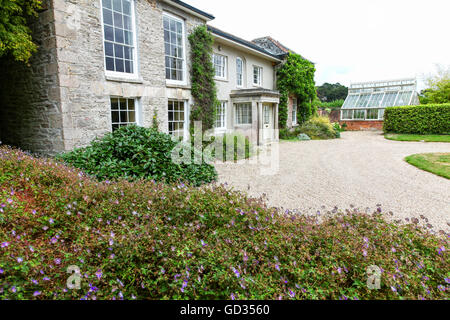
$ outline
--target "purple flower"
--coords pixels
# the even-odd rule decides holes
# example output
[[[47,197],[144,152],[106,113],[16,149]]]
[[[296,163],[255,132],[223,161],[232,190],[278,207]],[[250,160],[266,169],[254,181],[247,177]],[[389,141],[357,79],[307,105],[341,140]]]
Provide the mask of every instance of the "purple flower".
[[[445,282],[448,284],[450,284],[450,278],[445,278]]]
[[[55,223],[54,222],[54,221],[51,217],[49,220],[50,225],[51,224]]]
[[[235,300],[236,298],[233,292],[231,295],[231,300]]]
[[[99,268],[95,274],[99,280],[100,280],[102,276],[102,272]]]
[[[13,203],[13,200],[9,198],[8,197],[7,201],[9,204]]]
[[[439,285],[437,288],[441,291],[446,291],[446,289],[443,285]]]
[[[289,295],[291,298],[295,298],[295,294],[296,296],[295,292],[293,292],[290,288],[289,291]]]
[[[20,263],[24,262],[23,261],[23,259],[19,257],[18,259],[17,257],[17,262]]]
[[[240,276],[240,274],[238,270],[233,267],[232,270],[235,274],[238,279]]]
[[[33,294],[33,296],[37,296],[41,294],[41,292],[39,291],[35,291]]]
[[[278,264],[275,264],[275,269],[279,271],[280,271],[280,268]]]
[[[17,291],[15,286],[14,285],[11,289],[12,292],[15,293],[17,292],[15,291]]]
[[[363,256],[366,257],[367,255],[367,251],[365,250],[363,250]]]
[[[2,243],[1,244],[2,249],[3,248],[9,246],[10,243],[8,242],[4,242]]]
[[[61,259],[57,258],[54,260],[55,264],[59,265],[61,263]]]
[[[0,269],[0,274],[3,274],[4,272],[4,270],[2,269]]]
[[[397,292],[397,289],[395,287],[391,286],[391,289],[393,292]]]
[[[440,255],[444,254],[442,253],[446,251],[446,250],[444,246],[441,246],[438,251],[439,255]]]
[[[208,245],[203,241],[205,240],[201,240],[201,244],[203,248],[204,247]]]
[[[161,268],[161,274],[165,274],[165,269],[163,268]]]
[[[187,279],[186,278],[183,282],[182,287],[180,290],[184,293],[184,289],[186,288],[188,283]]]

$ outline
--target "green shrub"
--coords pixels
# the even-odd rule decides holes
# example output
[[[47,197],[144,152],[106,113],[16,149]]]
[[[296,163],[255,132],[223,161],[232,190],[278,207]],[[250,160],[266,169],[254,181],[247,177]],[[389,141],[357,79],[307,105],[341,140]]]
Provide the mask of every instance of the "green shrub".
[[[337,132],[331,123],[328,117],[322,116],[317,116],[312,118],[303,124],[299,129],[300,133],[306,134],[313,139],[332,139],[336,138],[340,136],[339,132]]]
[[[231,161],[231,162],[245,159],[249,159],[255,152],[254,146],[253,146],[248,137],[245,136],[238,132],[231,133],[227,133],[222,135],[217,136],[213,136],[210,141],[203,142],[203,148],[207,148],[211,144],[215,143],[216,139],[222,139],[222,147],[223,153],[222,158],[216,155],[216,150],[214,150],[212,156],[218,160],[227,161]],[[233,141],[233,149],[232,154],[228,154],[227,148],[227,144],[229,141]],[[191,140],[194,141],[193,137]]]
[[[395,107],[387,108],[385,112],[384,129],[385,132],[413,134],[450,134],[450,104],[437,104],[435,105],[427,105],[413,106]]]
[[[51,160],[33,158],[21,152],[2,146],[0,152],[0,299],[83,299],[87,300],[122,299],[257,299],[448,299],[449,278],[448,235],[435,235],[413,224],[401,225],[386,220],[381,213],[359,214],[352,211],[345,214],[332,215],[322,212],[322,218],[287,214],[267,207],[263,202],[219,186],[196,188],[179,184],[170,185],[148,181],[99,183],[78,171]],[[367,267],[375,265],[382,269],[381,290],[368,290],[367,285]],[[69,275],[66,268],[73,265],[79,266],[82,277],[80,290],[69,290],[66,285]]]
[[[320,102],[320,99],[319,102],[317,105],[317,107],[322,108],[336,109],[340,109],[343,105],[345,101],[346,100],[341,99],[337,100],[329,102]]]
[[[118,180],[123,178],[128,180],[151,179],[158,181],[174,182],[180,180],[190,183],[196,186],[216,180],[217,174],[214,167],[205,163],[199,164],[175,164],[172,160],[172,152],[177,144],[170,135],[159,132],[153,128],[150,129],[136,126],[127,126],[106,135],[102,138],[93,141],[89,147],[76,149],[71,152],[59,155],[57,158],[77,168],[81,169],[88,174],[96,177],[100,180]]]

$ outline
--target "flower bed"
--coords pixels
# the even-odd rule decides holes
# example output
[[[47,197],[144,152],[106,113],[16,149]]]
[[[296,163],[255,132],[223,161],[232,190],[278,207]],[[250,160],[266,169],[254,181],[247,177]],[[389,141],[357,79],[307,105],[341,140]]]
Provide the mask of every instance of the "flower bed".
[[[325,216],[320,224],[316,217],[293,217],[268,208],[261,200],[251,199],[240,193],[231,191],[222,186],[191,187],[180,184],[171,185],[149,181],[98,182],[79,171],[52,160],[34,158],[20,151],[1,146],[0,152],[0,299],[401,299],[448,299],[449,274],[448,241],[445,235],[432,235],[415,225],[399,225],[387,222],[379,212],[369,215],[350,212],[334,216]],[[369,290],[367,286],[367,268],[373,264],[382,269],[380,290]],[[77,266],[80,270],[80,290],[67,289],[68,266]]]

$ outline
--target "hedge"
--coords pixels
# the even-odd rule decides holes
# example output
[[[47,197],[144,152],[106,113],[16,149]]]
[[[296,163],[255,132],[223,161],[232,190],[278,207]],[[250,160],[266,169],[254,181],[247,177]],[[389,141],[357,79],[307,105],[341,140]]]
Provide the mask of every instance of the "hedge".
[[[450,134],[450,104],[429,104],[429,105],[395,107],[387,108],[385,112],[384,129],[385,132],[389,132],[409,134]]]

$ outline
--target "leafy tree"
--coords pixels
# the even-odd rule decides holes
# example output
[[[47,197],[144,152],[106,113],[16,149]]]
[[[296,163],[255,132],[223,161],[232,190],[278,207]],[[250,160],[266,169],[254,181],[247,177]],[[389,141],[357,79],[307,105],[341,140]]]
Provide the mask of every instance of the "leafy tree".
[[[281,129],[286,127],[288,115],[288,110],[287,106],[288,102],[289,94],[294,94],[298,100],[298,110],[297,114],[298,118],[298,123],[302,124],[310,118],[315,113],[312,103],[316,96],[315,81],[314,83],[315,65],[297,54],[289,53],[288,57],[281,67],[277,72],[277,86],[280,93],[279,118],[279,128]]]
[[[201,121],[203,130],[205,130],[213,128],[215,120],[217,102],[217,92],[214,77],[215,73],[212,61],[212,47],[214,40],[212,35],[207,29],[206,25],[201,25],[194,30],[189,36],[189,40],[191,47],[191,54],[192,66],[191,71],[192,93],[195,104],[192,108],[191,113],[191,121]]]
[[[450,103],[450,67],[446,69],[442,67],[437,66],[437,75],[426,78],[426,82],[429,88],[422,91],[419,99],[422,104],[435,104]]]
[[[322,102],[330,102],[338,100],[345,100],[348,94],[348,89],[346,86],[339,84],[341,83],[332,84],[328,83],[324,83],[322,86],[318,86],[317,89],[317,94],[319,98]]]
[[[28,20],[33,17],[37,17],[37,10],[41,9],[42,0],[0,0],[0,57],[7,56],[11,56],[14,60],[28,63],[31,56],[37,49],[37,45],[33,41],[31,35],[31,31],[28,25]]]

